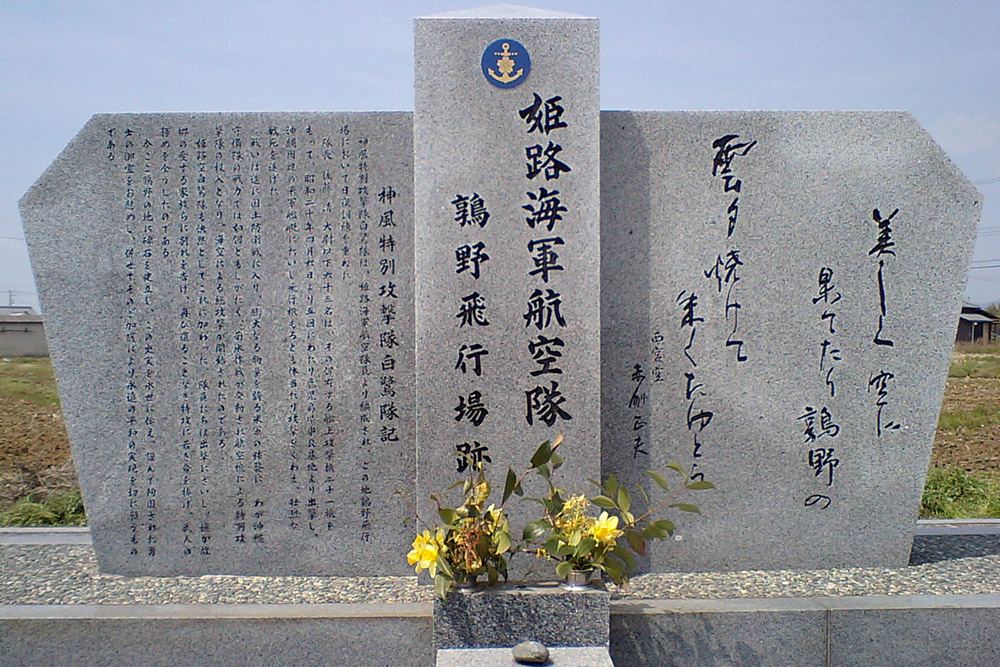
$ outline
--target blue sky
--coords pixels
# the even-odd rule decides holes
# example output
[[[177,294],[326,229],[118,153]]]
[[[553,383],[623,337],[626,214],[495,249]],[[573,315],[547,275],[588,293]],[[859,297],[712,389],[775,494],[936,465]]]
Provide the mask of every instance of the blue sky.
[[[413,104],[412,17],[484,5],[490,2],[264,1],[0,0],[0,303],[14,290],[14,302],[37,304],[16,201],[95,112],[289,110],[410,110]],[[619,2],[529,2],[531,6],[597,16],[601,21],[601,96],[603,109],[897,109],[911,111],[980,190],[985,202],[973,263],[973,268],[966,297],[978,303],[1000,302],[1000,73],[1000,2],[995,0],[820,2],[781,0],[690,2]]]

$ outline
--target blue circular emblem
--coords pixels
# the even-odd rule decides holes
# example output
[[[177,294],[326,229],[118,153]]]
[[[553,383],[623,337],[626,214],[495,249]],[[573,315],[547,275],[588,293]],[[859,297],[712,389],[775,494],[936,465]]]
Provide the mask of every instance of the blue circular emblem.
[[[527,49],[520,43],[512,39],[498,39],[489,45],[484,51],[481,62],[483,75],[491,84],[497,87],[507,89],[513,88],[521,84],[527,77],[531,68],[530,58]]]

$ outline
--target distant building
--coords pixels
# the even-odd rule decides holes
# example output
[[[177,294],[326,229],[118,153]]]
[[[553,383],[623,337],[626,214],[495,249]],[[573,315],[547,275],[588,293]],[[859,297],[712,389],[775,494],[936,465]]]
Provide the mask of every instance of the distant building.
[[[44,331],[43,320],[31,307],[23,306],[0,306],[0,357],[32,357],[49,355]]]
[[[963,302],[963,304],[956,336],[956,342],[974,342],[993,343],[1000,340],[1000,318],[968,302]]]

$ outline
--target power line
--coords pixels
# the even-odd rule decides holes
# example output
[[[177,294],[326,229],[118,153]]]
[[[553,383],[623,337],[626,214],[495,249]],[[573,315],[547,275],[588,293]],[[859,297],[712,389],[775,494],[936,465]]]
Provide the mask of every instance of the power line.
[[[26,240],[22,237],[18,237],[6,236],[0,235],[0,239],[11,240],[23,241]]]
[[[988,179],[975,181],[974,180],[973,184],[980,185],[1000,183],[1000,177],[996,177]]]

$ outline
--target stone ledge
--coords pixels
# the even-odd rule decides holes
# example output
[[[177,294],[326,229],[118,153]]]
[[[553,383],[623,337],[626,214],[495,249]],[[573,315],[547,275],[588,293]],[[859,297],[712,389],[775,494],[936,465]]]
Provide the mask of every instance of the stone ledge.
[[[375,604],[222,604],[0,605],[0,651],[5,665],[134,665],[139,655],[147,666],[220,664],[261,665],[334,664],[430,667],[435,659],[431,603]],[[833,665],[959,664],[992,664],[1000,649],[1000,594],[657,600],[628,599],[610,602],[610,654],[617,664],[632,667],[700,664]]]
[[[695,613],[756,612],[858,611],[867,610],[925,610],[967,608],[1000,608],[1000,594],[958,595],[847,596],[843,597],[698,599],[679,599],[614,600],[610,606],[612,615],[646,615]]]
[[[306,618],[310,619],[377,618],[426,618],[432,616],[432,603],[320,603],[314,604],[140,604],[111,605],[93,604],[69,605],[0,605],[0,620],[14,619],[29,620],[135,619],[285,619]]]

